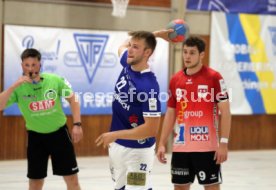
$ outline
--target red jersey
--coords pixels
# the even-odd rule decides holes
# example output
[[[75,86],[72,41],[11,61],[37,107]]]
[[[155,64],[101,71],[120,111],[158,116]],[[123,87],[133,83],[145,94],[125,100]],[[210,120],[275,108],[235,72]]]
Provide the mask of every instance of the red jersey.
[[[177,125],[174,139],[173,152],[198,152],[215,151],[218,146],[218,110],[217,103],[228,98],[227,89],[224,81],[221,75],[217,72],[205,66],[203,66],[200,71],[192,75],[188,75],[182,70],[175,74],[170,81],[170,89],[171,95],[168,102],[168,107],[175,108],[176,110]]]

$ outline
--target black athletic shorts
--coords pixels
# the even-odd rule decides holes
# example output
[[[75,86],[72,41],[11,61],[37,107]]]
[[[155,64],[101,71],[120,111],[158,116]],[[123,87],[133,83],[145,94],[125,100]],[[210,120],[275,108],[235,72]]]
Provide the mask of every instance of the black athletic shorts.
[[[221,173],[220,164],[216,164],[216,161],[213,159],[214,157],[215,152],[173,152],[172,156],[171,167],[172,183],[181,185],[182,184],[186,184],[193,183],[196,175],[198,180],[199,184],[203,185],[220,184],[222,181]]]
[[[31,131],[28,131],[28,145],[27,150],[28,170],[27,177],[31,179],[44,179],[47,175],[48,159],[51,158],[53,173],[54,175],[58,175],[62,176],[71,175],[79,172],[79,170],[77,165],[76,158],[73,145],[71,139],[70,134],[66,125],[54,132],[47,134],[43,134]]]

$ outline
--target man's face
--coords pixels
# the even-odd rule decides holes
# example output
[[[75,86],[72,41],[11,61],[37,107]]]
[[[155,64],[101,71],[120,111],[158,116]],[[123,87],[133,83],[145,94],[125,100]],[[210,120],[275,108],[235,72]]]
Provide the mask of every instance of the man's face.
[[[147,59],[149,57],[150,49],[146,48],[146,47],[144,39],[134,39],[132,38],[129,43],[128,49],[128,53],[127,62],[129,65],[135,65],[143,61],[143,59]]]
[[[199,65],[200,64],[203,57],[204,56],[204,52],[199,53],[199,52],[196,46],[191,47],[189,46],[184,45],[183,50],[183,56],[184,64],[186,68],[193,68]]]
[[[39,75],[40,69],[40,60],[39,62],[38,58],[28,57],[29,58],[25,58],[22,62],[22,68],[24,75],[28,76],[33,79],[37,77]]]

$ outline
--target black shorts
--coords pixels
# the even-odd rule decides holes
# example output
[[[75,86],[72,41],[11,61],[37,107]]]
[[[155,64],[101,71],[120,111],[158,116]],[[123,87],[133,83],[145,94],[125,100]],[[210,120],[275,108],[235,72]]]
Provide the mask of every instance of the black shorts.
[[[222,181],[220,166],[220,164],[216,164],[216,161],[212,158],[214,158],[214,153],[216,152],[173,152],[172,156],[171,167],[172,183],[175,184],[186,184],[193,183],[196,175],[198,180],[199,184],[203,185],[220,184]]]
[[[47,175],[48,159],[51,158],[52,166],[54,175],[58,175],[62,176],[71,175],[79,172],[79,170],[77,165],[76,158],[73,145],[71,139],[70,134],[66,125],[58,130],[52,133],[46,134],[37,133],[32,131],[28,131],[28,145],[27,150],[28,170],[27,177],[31,179],[44,179]]]

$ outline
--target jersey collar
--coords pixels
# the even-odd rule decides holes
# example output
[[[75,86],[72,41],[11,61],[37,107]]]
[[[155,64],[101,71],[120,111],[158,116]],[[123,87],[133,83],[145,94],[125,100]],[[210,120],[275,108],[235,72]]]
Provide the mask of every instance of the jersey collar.
[[[146,68],[148,69],[145,69],[139,72],[142,74],[148,72],[152,71],[149,69],[151,68]]]

